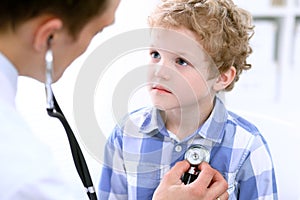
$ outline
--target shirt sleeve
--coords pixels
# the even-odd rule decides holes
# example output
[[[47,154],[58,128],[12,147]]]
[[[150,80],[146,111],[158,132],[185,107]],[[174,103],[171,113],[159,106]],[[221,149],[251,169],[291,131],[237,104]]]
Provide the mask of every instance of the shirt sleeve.
[[[124,163],[122,153],[122,131],[117,125],[108,139],[108,140],[105,146],[104,157],[104,161],[103,165],[99,184],[99,188],[98,192],[99,200],[123,200],[128,199],[127,185],[126,172],[124,167]]]
[[[238,186],[236,189],[237,199],[249,199],[247,200],[255,199],[274,200],[278,199],[277,194],[277,189],[274,168],[271,156],[266,142],[261,135],[257,135],[254,139],[251,145],[249,154],[242,164],[238,174],[237,175],[237,182]]]

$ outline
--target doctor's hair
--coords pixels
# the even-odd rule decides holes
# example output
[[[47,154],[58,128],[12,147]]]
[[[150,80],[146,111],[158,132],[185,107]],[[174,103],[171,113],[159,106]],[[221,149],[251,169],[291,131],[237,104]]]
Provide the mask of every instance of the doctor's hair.
[[[105,10],[110,0],[0,0],[0,33],[9,29],[15,31],[20,24],[41,15],[52,15],[61,19],[65,28],[66,28],[73,37],[76,37],[79,32],[84,26],[88,22],[94,17]]]
[[[152,14],[148,17],[148,24],[153,27],[172,29],[186,28],[194,33],[199,43],[211,58],[220,73],[226,72],[233,65],[236,69],[236,75],[234,81],[224,89],[227,91],[233,90],[234,83],[238,81],[239,77],[243,70],[247,70],[251,68],[251,64],[247,63],[246,59],[252,52],[249,42],[254,33],[254,27],[252,24],[252,17],[249,12],[236,6],[232,0],[162,0],[162,3],[158,5]]]

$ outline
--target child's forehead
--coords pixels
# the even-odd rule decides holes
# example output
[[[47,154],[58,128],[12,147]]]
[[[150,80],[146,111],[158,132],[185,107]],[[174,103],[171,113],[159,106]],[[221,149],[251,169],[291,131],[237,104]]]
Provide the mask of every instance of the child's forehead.
[[[209,55],[206,52],[200,43],[192,32],[186,29],[180,28],[182,29],[175,29],[177,30],[171,29],[153,28],[151,31],[151,42],[150,46],[153,48],[159,49],[185,57],[189,59],[204,60],[211,60]]]
[[[151,30],[151,46],[161,48],[172,51],[177,52],[184,52],[188,51],[203,52],[204,54],[204,51],[199,43],[197,42],[195,37],[188,31],[184,29],[175,30],[171,29],[166,29],[156,28]]]

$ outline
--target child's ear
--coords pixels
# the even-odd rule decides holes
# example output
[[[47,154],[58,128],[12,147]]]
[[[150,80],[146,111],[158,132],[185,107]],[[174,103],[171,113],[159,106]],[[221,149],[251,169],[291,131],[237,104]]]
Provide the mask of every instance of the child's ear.
[[[225,72],[224,72],[218,76],[218,77],[213,87],[216,92],[217,90],[217,92],[225,89],[234,79],[236,75],[236,68],[232,66]]]
[[[48,48],[48,41],[51,36],[58,30],[62,28],[62,22],[60,19],[56,18],[52,18],[40,24],[37,29],[36,32],[33,43],[33,45],[36,51],[41,51]]]

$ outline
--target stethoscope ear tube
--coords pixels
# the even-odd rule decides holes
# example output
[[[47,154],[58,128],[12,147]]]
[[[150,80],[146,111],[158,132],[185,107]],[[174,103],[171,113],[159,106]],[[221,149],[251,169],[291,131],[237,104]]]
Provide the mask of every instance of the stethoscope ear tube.
[[[45,57],[46,64],[45,83],[46,96],[47,106],[47,112],[49,116],[54,117],[59,119],[63,126],[66,132],[69,142],[74,163],[77,171],[83,184],[86,189],[87,194],[90,200],[97,200],[95,189],[93,185],[91,177],[85,160],[79,145],[70,126],[65,117],[56,100],[51,87],[52,81],[53,61],[53,57],[51,47],[47,51]],[[50,37],[48,41],[49,48],[51,42],[52,37]]]
[[[79,145],[70,126],[67,121],[57,102],[53,93],[52,92],[53,102],[53,108],[47,108],[48,115],[59,119],[64,127],[68,138],[74,163],[77,171],[83,184],[86,189],[87,194],[90,200],[97,200],[97,198],[95,190],[86,162]]]
[[[53,67],[52,65],[53,61],[53,57],[51,49],[48,49],[45,56],[46,65],[45,80],[45,85],[46,97],[47,109],[53,109],[54,106],[52,88],[51,90],[52,78]]]

